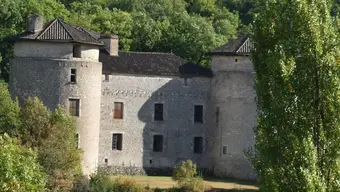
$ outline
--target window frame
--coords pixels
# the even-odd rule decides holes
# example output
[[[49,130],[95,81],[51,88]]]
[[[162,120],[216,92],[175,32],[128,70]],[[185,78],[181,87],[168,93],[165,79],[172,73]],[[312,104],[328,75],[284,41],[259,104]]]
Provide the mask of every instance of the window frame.
[[[70,82],[73,83],[77,83],[77,69],[73,68],[71,68],[70,71]],[[74,76],[74,80],[73,78]]]
[[[160,134],[155,134],[157,135],[153,135],[153,152],[157,152],[160,153],[164,151],[164,136]]]
[[[204,148],[203,150],[204,146],[204,140],[202,136],[196,136],[194,137],[193,146],[193,153],[196,154],[203,154]],[[196,142],[200,142],[201,143],[196,143]]]
[[[154,103],[154,121],[159,122],[163,122],[164,120],[164,104],[162,103]],[[155,114],[158,114],[156,110],[157,110],[156,105],[159,106],[161,106],[161,116]],[[162,117],[158,119],[157,117]]]
[[[123,119],[124,117],[124,102],[114,102],[113,117],[115,119]],[[121,109],[116,109],[116,105],[117,105],[120,104],[120,108]],[[116,114],[118,110],[120,111],[119,114],[121,115],[116,115]]]
[[[121,133],[112,133],[111,142],[112,140],[111,145],[111,150],[114,151],[122,151],[123,149],[123,134]]]
[[[204,122],[204,105],[200,104],[195,104],[194,107],[194,113],[193,111],[194,115],[193,113],[194,123],[200,124],[203,124]],[[196,111],[196,107],[201,107],[202,111],[201,110],[201,115],[200,119],[195,118],[197,117],[196,114],[197,113]],[[199,120],[201,121],[198,121]]]
[[[68,110],[70,115],[76,117],[80,117],[80,99],[76,98],[69,98],[68,101]],[[75,107],[72,107],[70,106],[74,103],[72,102],[75,102]],[[71,110],[71,108],[73,109],[75,108],[75,115],[73,114],[73,110]]]
[[[74,44],[72,48],[72,54],[73,58],[81,58],[81,46],[79,45]]]

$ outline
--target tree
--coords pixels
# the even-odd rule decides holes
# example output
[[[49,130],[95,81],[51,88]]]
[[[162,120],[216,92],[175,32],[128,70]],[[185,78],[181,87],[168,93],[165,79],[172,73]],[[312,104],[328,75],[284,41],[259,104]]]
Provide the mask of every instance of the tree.
[[[77,142],[75,134],[75,122],[73,118],[59,105],[54,111],[51,116],[50,122],[51,124],[51,132],[39,147],[38,156],[39,162],[49,176],[48,179],[48,187],[55,190],[60,190],[69,189],[70,185],[75,179],[76,176],[81,174],[81,150],[77,148]]]
[[[15,139],[11,139],[7,134],[3,134],[5,135],[0,135],[0,185],[1,191],[6,192],[13,192],[11,191],[21,192],[32,191],[41,192],[45,191],[45,175],[41,169],[37,161],[37,155],[36,151],[26,148],[18,143]]]
[[[251,159],[258,174],[261,186],[259,191],[340,191],[340,121],[339,117],[340,111],[340,92],[339,37],[330,16],[330,6],[327,0],[302,0],[298,1],[286,0],[268,0],[262,1],[260,14],[256,18],[254,25],[253,38],[254,48],[252,59],[256,73],[255,86],[257,94],[258,120],[258,125],[255,131],[255,149]]]
[[[20,129],[20,133],[23,143],[27,146],[35,148],[38,150],[38,160],[43,169],[48,176],[47,188],[55,190],[64,190],[65,188],[69,188],[75,177],[81,173],[81,169],[80,165],[81,161],[81,153],[80,149],[77,149],[77,145],[75,123],[74,119],[59,105],[52,113],[38,98],[29,98],[25,101],[25,105],[21,110],[20,118],[22,123]]]
[[[17,136],[18,134],[18,129],[20,126],[19,113],[20,115],[20,108],[17,101],[13,101],[10,96],[6,82],[0,81],[0,134],[6,133],[11,136]]]

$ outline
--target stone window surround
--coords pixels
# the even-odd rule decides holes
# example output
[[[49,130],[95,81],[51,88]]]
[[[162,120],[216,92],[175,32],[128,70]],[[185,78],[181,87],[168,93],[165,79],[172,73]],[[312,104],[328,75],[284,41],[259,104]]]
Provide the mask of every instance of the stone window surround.
[[[165,123],[167,120],[167,105],[165,105],[165,101],[163,99],[161,100],[157,100],[153,102],[152,111],[152,122],[155,123]],[[156,120],[155,119],[155,104],[163,104],[163,119],[162,121]]]
[[[113,106],[113,111],[112,109],[113,115],[112,113],[113,117],[113,120],[116,121],[123,121],[125,116],[125,111],[126,109],[125,102],[121,100],[117,99],[116,101],[115,99]],[[122,118],[115,118],[115,114],[114,116],[115,110],[115,104],[117,103],[122,103],[122,107],[121,114]]]
[[[121,132],[111,132],[110,137],[111,137],[110,142],[111,140],[111,151],[116,152],[121,152],[123,151],[124,141],[124,134]],[[114,150],[112,145],[113,143],[113,136],[114,134],[119,135],[121,135],[121,149],[118,149],[118,147],[115,149]],[[118,143],[118,140],[117,141]]]
[[[193,109],[192,112],[191,117],[192,115],[192,123],[195,124],[205,124],[206,122],[206,118],[205,120],[206,113],[205,111],[206,107],[204,103],[196,102],[194,102],[192,108]],[[202,106],[203,110],[202,108],[203,111],[202,112],[202,121],[204,122],[195,122],[195,106]]]
[[[81,117],[81,99],[78,97],[68,97],[67,104],[69,110],[70,104],[70,100],[74,99],[75,100],[79,100],[79,105],[78,114],[79,112],[78,116],[72,116],[77,118]]]

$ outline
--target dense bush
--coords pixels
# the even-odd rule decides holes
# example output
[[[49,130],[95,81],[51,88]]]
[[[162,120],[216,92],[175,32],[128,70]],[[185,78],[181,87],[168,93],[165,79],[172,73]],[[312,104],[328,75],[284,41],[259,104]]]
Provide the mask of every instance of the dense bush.
[[[6,134],[4,135],[0,135],[0,190],[3,192],[20,192],[33,191],[37,192],[44,191],[46,179],[45,180],[45,175],[41,169],[37,161],[37,153],[32,150],[20,145],[16,140],[12,139]]]
[[[172,175],[172,179],[180,183],[186,180],[193,178],[197,175],[196,166],[191,160],[187,160],[187,161],[182,162],[180,166],[174,168],[173,174]]]
[[[90,185],[90,192],[151,192],[154,190],[149,189],[137,184],[134,180],[126,178],[120,177],[116,179],[112,180],[109,175],[106,174],[102,172],[97,172],[97,173],[91,176]]]
[[[205,189],[204,183],[202,178],[197,175],[196,164],[194,164],[191,160],[187,160],[187,161],[182,162],[182,164],[174,169],[172,177],[173,180],[178,182],[179,190],[179,191],[198,192],[203,192]],[[174,189],[173,189],[173,190],[177,191]]]

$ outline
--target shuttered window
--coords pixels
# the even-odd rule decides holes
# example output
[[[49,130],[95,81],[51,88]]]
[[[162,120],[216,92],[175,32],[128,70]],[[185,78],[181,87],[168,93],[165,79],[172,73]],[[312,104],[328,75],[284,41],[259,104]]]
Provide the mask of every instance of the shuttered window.
[[[112,150],[122,150],[122,142],[123,138],[122,134],[113,134],[112,137]]]
[[[69,111],[70,115],[79,117],[79,99],[69,99]]]
[[[114,105],[114,112],[113,110],[114,115],[114,119],[123,119],[123,103],[121,102],[115,102]]]

